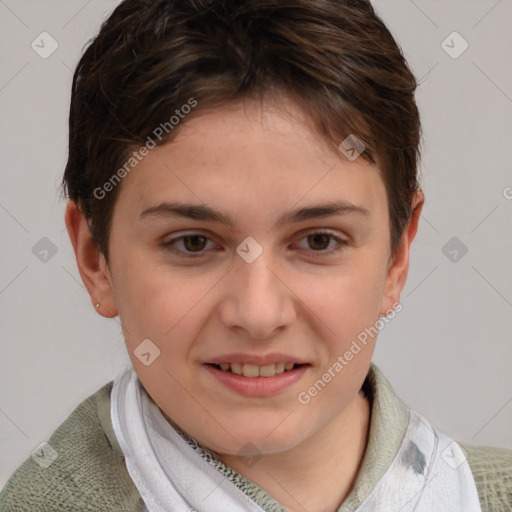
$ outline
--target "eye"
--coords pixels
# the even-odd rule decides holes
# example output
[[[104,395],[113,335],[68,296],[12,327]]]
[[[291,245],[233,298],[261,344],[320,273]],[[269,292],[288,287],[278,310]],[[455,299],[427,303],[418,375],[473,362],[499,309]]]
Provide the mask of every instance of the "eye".
[[[215,247],[215,245],[209,237],[201,233],[188,233],[168,240],[163,243],[164,247],[170,251],[186,257],[193,257],[202,256],[205,252],[206,249],[211,249]]]
[[[306,246],[300,244],[296,245],[300,248],[309,250],[316,256],[323,256],[331,254],[340,250],[348,243],[332,233],[324,231],[316,231],[308,234],[300,240],[306,242]]]

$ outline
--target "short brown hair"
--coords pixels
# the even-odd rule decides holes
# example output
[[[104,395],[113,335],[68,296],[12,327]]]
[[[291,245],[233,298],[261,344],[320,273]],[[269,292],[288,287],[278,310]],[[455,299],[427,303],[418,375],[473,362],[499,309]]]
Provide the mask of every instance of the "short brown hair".
[[[223,106],[230,101],[282,91],[298,102],[325,139],[336,147],[349,135],[354,134],[366,145],[362,157],[379,166],[385,184],[389,206],[391,254],[398,248],[402,232],[410,220],[413,194],[419,187],[417,178],[421,126],[414,95],[417,83],[398,45],[369,2],[361,0],[123,0],[103,24],[79,61],[73,79],[69,124],[69,154],[62,185],[67,196],[76,202],[90,222],[92,235],[108,262],[108,244],[113,210],[120,187],[109,187],[109,193],[99,199],[97,192],[130,157],[131,152],[147,142],[158,125],[193,98],[199,109]],[[170,141],[193,112],[174,129],[168,129],[157,143]]]

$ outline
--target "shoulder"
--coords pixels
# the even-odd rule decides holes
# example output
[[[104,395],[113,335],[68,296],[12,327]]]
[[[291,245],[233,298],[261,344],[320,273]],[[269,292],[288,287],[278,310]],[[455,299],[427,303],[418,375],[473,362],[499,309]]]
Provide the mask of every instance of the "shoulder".
[[[482,512],[510,512],[512,509],[512,451],[506,449],[480,446],[475,446],[461,441],[459,444],[467,454],[467,459],[473,475],[478,492],[482,508]]]
[[[126,469],[122,452],[117,444],[110,420],[110,398],[113,382],[111,381],[80,403],[48,440],[49,447],[43,447],[40,453],[47,463],[39,464],[31,456],[13,473],[0,494],[0,511],[5,512],[12,512],[32,510],[44,510],[49,512],[71,510],[96,511],[102,510],[135,512],[144,510],[140,497]]]

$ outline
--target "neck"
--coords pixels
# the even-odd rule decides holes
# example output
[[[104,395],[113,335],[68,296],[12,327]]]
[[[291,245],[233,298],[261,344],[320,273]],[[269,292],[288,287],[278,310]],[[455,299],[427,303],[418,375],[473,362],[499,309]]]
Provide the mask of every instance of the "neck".
[[[219,458],[226,464],[265,490],[289,512],[312,510],[320,512],[336,512],[353,487],[362,462],[367,444],[370,420],[370,404],[361,391],[345,410],[320,431],[306,441],[288,451],[269,455],[263,455],[254,466],[248,467],[245,461],[234,455],[218,454]]]

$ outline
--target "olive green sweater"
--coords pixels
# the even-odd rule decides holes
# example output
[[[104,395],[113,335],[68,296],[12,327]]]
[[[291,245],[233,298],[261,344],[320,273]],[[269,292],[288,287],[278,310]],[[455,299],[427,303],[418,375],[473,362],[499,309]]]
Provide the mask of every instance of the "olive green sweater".
[[[114,434],[110,418],[110,395],[113,383],[109,382],[79,405],[49,439],[49,444],[57,453],[57,458],[45,469],[29,457],[12,475],[0,494],[0,512],[68,512],[73,511],[148,512],[127,470],[121,449]],[[388,382],[373,363],[363,388],[371,404],[371,417],[369,441],[360,471],[354,487],[337,512],[354,512],[370,493],[391,463],[401,443],[407,426],[408,410],[404,403],[394,394]],[[460,443],[468,455],[468,461],[476,483],[483,512],[512,512],[512,451],[494,448],[473,446]],[[182,432],[180,432],[192,447],[267,512],[285,512],[284,508],[265,491],[221,462],[213,453]]]

